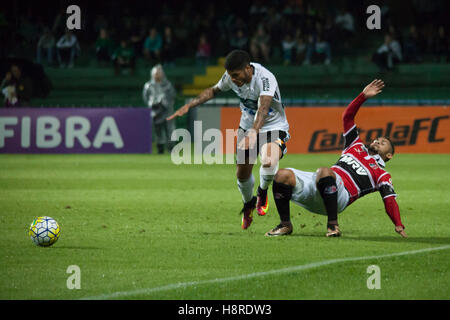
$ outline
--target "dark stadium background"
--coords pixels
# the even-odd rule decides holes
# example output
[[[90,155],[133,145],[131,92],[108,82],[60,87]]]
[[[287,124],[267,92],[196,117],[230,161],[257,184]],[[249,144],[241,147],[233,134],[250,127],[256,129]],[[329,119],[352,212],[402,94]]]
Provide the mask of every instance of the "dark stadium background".
[[[450,2],[443,0],[428,1],[420,0],[396,1],[267,1],[187,1],[3,1],[0,6],[0,76],[2,80],[11,61],[19,61],[34,80],[31,107],[97,107],[124,106],[143,107],[141,92],[143,83],[148,80],[150,68],[157,62],[144,59],[142,52],[143,37],[149,28],[156,27],[161,35],[165,27],[171,27],[174,35],[171,62],[168,66],[163,53],[162,60],[168,77],[177,89],[176,109],[193,94],[183,89],[193,83],[193,76],[205,73],[205,67],[198,65],[195,56],[200,35],[205,34],[212,50],[207,65],[213,66],[232,49],[230,41],[237,29],[242,29],[249,43],[259,23],[266,27],[269,36],[270,60],[261,62],[277,76],[285,105],[346,105],[361,85],[375,77],[383,78],[389,86],[379,104],[440,105],[448,104],[448,93],[450,85],[449,54],[449,22]],[[72,68],[60,69],[56,62],[49,67],[44,61],[41,68],[36,63],[36,46],[45,26],[51,28],[56,40],[63,34],[67,16],[65,10],[70,3],[81,7],[81,30],[75,30],[81,49]],[[136,74],[114,76],[112,63],[100,66],[96,61],[95,42],[101,27],[106,27],[116,47],[120,40],[138,36],[135,46],[137,58]],[[331,48],[332,57],[330,65],[325,65],[321,57],[304,67],[302,59],[286,64],[283,58],[282,43],[285,34],[295,35],[299,29],[304,40],[317,34],[319,27]],[[404,52],[409,40],[409,29],[414,25],[419,35],[418,48],[420,55],[398,64],[391,70],[381,70],[372,62],[372,56],[388,32],[398,39]],[[367,30],[366,23],[368,16],[365,9],[372,4],[378,5],[382,10],[381,30]],[[354,34],[342,33],[333,21],[342,9],[354,18]],[[178,119],[177,126],[187,126],[186,119]],[[444,39],[439,40],[439,27],[444,28]]]

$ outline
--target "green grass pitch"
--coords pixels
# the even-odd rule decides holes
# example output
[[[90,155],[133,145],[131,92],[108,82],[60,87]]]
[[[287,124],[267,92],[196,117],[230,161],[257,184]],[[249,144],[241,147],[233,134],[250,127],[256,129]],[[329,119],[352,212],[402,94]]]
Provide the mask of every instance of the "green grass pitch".
[[[279,222],[271,192],[269,214],[263,217],[256,216],[250,230],[241,230],[239,212],[242,205],[236,182],[234,165],[173,165],[167,155],[0,155],[0,221],[2,240],[0,244],[0,299],[76,299],[85,298],[108,299],[297,299],[450,299],[450,210],[449,183],[450,155],[424,155],[398,154],[388,165],[398,197],[402,218],[409,238],[404,239],[394,232],[394,227],[386,213],[379,194],[371,194],[353,204],[339,216],[344,237],[329,239],[325,237],[326,217],[312,214],[292,203],[290,209],[295,232],[290,237],[266,238],[263,234]],[[61,237],[54,246],[47,248],[35,246],[28,236],[28,228],[34,218],[43,215],[54,217],[61,225]],[[320,166],[329,166],[336,161],[337,155],[299,155],[287,154],[279,166],[311,171]],[[66,272],[69,265],[78,265],[81,271],[81,289],[67,289],[67,280],[71,275]],[[369,265],[379,265],[381,288],[370,290],[367,286]],[[428,248],[441,248],[438,250],[409,253]],[[255,179],[259,181],[258,169],[254,168]]]

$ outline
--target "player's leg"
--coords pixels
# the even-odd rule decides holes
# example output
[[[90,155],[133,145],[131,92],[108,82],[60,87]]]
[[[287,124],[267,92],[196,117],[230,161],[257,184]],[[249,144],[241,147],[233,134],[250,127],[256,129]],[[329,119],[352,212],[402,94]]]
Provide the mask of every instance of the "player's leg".
[[[332,169],[326,167],[322,167],[316,170],[316,178],[317,188],[323,200],[324,204],[327,214],[328,218],[327,225],[327,236],[332,236],[334,237],[342,235],[339,229],[337,218],[338,210],[338,195],[336,181],[336,175]]]
[[[257,203],[256,207],[259,215],[265,215],[268,210],[268,202],[267,191],[278,169],[278,165],[279,161],[287,151],[286,143],[289,139],[289,135],[283,131],[271,131],[259,135],[259,139],[258,143],[261,162],[260,171],[260,184],[257,193]]]
[[[241,211],[243,215],[241,225],[242,229],[247,229],[253,221],[253,210],[255,209],[256,201],[256,197],[253,196],[255,179],[252,173],[253,166],[256,160],[257,153],[257,149],[256,145],[253,149],[247,150],[236,148],[236,162],[237,166],[236,171],[237,182],[238,188],[241,194],[244,205]],[[245,131],[241,129],[238,130],[237,145],[246,137]]]
[[[242,221],[241,225],[242,229],[247,229],[252,222],[253,218],[253,210],[255,209],[256,201],[256,197],[253,196],[254,184],[255,180],[252,172],[253,164],[239,164],[238,162],[236,172],[237,182],[238,188],[241,194],[244,205],[241,213],[243,213]]]
[[[257,211],[259,215],[265,215],[268,210],[268,201],[267,192],[268,188],[272,182],[276,173],[278,169],[278,164],[282,154],[280,147],[274,142],[270,142],[262,145],[260,155],[261,163],[260,170],[260,184],[258,188],[257,195]]]
[[[293,171],[288,169],[280,169],[275,175],[272,188],[276,206],[280,217],[280,224],[265,234],[267,236],[273,236],[288,235],[292,233],[293,229],[292,224],[290,220],[290,201],[292,196],[293,190],[296,184],[296,180],[295,175]]]

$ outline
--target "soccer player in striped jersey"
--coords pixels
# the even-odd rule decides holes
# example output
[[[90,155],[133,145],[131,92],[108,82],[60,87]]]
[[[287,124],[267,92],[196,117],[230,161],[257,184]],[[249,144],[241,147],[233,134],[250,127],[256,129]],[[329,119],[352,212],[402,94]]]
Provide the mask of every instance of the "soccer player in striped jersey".
[[[386,212],[395,226],[395,231],[406,238],[405,228],[401,221],[399,209],[390,174],[385,169],[385,163],[394,157],[394,145],[388,137],[379,137],[367,146],[363,142],[359,136],[354,119],[361,105],[368,99],[380,93],[385,84],[382,80],[374,80],[348,105],[343,114],[344,144],[344,149],[338,161],[331,168],[323,167],[314,172],[306,172],[291,168],[278,170],[273,183],[273,194],[281,222],[278,226],[266,233],[266,236],[289,235],[293,230],[290,220],[289,201],[296,203],[312,212],[328,216],[326,237],[336,237],[341,235],[337,215],[352,203],[367,194],[378,191],[382,198]]]

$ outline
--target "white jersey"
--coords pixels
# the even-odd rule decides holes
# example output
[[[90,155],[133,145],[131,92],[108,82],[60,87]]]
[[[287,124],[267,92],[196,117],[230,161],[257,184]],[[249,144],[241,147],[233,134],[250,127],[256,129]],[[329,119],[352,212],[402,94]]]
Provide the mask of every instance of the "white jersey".
[[[249,63],[253,68],[253,74],[251,82],[240,87],[233,83],[230,76],[226,71],[215,87],[222,91],[227,91],[231,89],[236,93],[240,100],[240,106],[242,114],[240,121],[240,127],[247,130],[252,128],[259,105],[259,96],[266,95],[273,97],[267,117],[263,126],[259,132],[265,132],[275,130],[280,130],[288,132],[289,128],[284,108],[281,101],[281,97],[276,78],[272,73],[261,65],[257,63]]]

